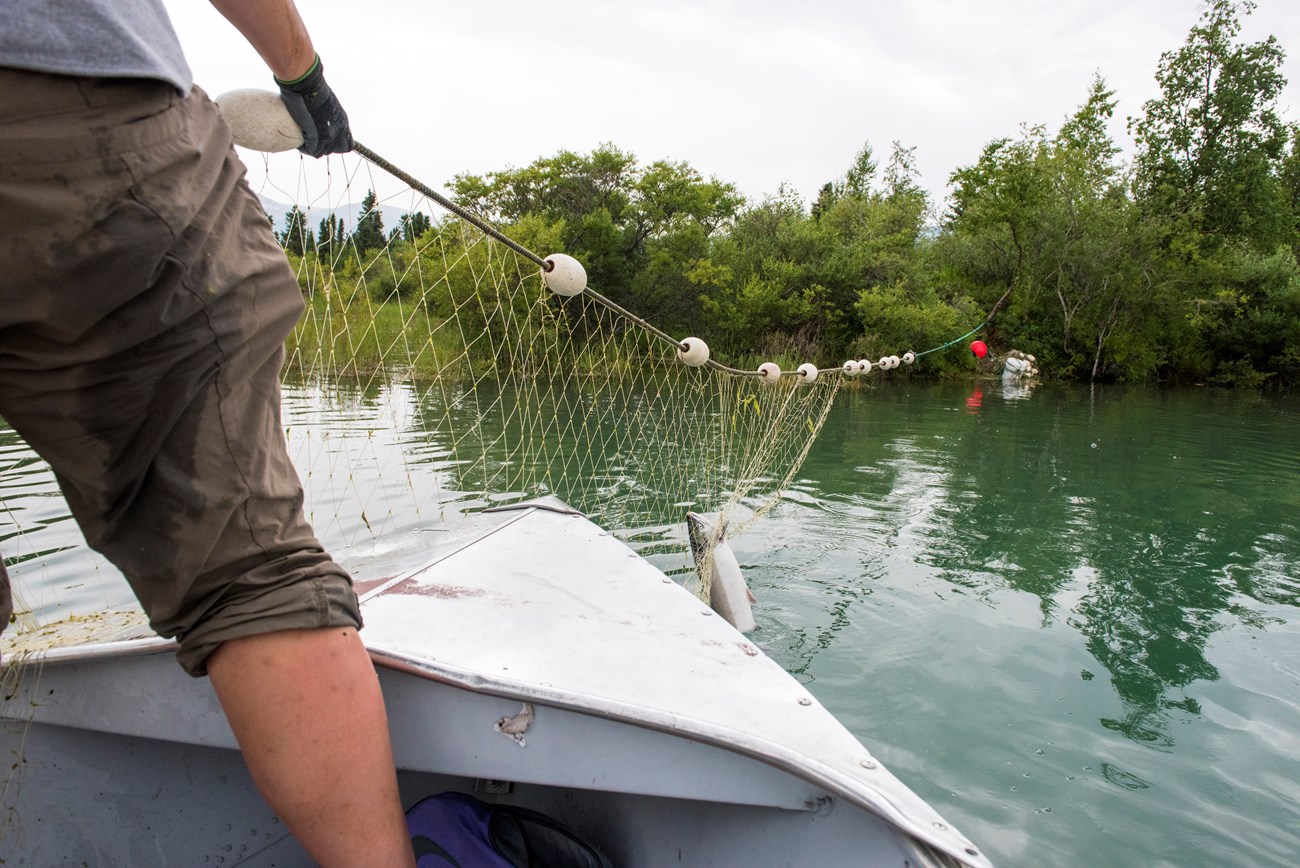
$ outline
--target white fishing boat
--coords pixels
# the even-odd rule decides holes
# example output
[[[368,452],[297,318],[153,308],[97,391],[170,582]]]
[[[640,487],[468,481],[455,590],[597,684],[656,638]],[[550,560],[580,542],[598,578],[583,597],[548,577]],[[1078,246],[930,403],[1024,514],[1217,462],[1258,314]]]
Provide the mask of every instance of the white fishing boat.
[[[986,866],[984,854],[892,774],[800,684],[762,651],[754,625],[747,587],[726,541],[736,514],[751,520],[772,507],[807,453],[842,381],[872,371],[870,361],[851,361],[823,376],[811,362],[784,373],[771,361],[749,372],[719,364],[698,337],[675,339],[590,289],[582,265],[562,253],[543,258],[357,143],[357,155],[410,187],[410,213],[435,203],[453,216],[408,241],[390,233],[388,252],[303,251],[296,264],[308,307],[285,370],[323,406],[339,401],[344,425],[287,416],[286,432],[317,526],[351,534],[352,546],[329,546],[357,580],[368,647],[383,687],[403,800],[408,807],[445,791],[541,812],[576,831],[616,866]],[[3,634],[0,753],[9,768],[0,800],[0,864],[7,866],[299,866],[311,862],[254,788],[208,680],[188,677],[174,660],[173,643],[151,634],[141,614],[99,613]],[[555,498],[481,510],[493,499],[528,492],[599,505],[605,522],[622,531],[657,527],[690,509],[717,513],[715,525],[692,515],[690,535],[700,574],[698,594],[675,582],[618,538]],[[277,96],[237,91],[220,100],[242,145],[269,151],[292,149],[297,128]],[[341,192],[302,193],[300,204],[355,202],[346,185],[368,174],[355,163],[326,177],[344,184]],[[460,492],[462,511],[424,531],[399,532],[397,516],[444,516],[449,509],[437,493]],[[880,360],[882,371],[915,361],[908,352]],[[666,459],[641,461],[647,443]]]
[[[983,854],[892,774],[803,687],[747,637],[615,537],[555,499],[475,514],[440,529],[393,535],[339,554],[355,575],[367,626],[362,633],[383,684],[403,799],[408,806],[431,794],[452,791],[538,810],[570,826],[618,866],[985,866]],[[173,659],[174,646],[139,626],[122,628],[105,618],[42,631],[38,653],[7,639],[0,748],[11,771],[0,817],[0,865],[21,866],[309,865],[309,859],[255,791],[208,681],[187,677]],[[73,630],[116,636],[73,640]]]

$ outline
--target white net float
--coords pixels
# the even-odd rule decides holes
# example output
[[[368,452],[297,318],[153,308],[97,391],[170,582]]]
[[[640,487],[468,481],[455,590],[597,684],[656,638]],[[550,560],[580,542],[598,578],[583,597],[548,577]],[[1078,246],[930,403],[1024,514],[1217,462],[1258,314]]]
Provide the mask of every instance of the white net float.
[[[892,355],[889,357],[890,361],[890,365],[891,369],[897,369],[901,364],[901,360],[899,356],[895,355]]]
[[[861,359],[858,363],[862,373],[866,374],[871,372],[873,368],[873,363],[868,359]]]
[[[851,377],[856,377],[861,371],[859,363],[855,360],[845,361],[842,367],[842,370],[845,375]]]
[[[802,378],[798,381],[804,384],[810,384],[817,379],[819,372],[818,368],[811,363],[804,363],[797,368],[797,372]]]
[[[239,146],[264,153],[276,153],[294,150],[302,146],[304,140],[301,128],[290,114],[279,93],[266,90],[248,88],[229,91],[217,97],[215,101],[225,121],[232,131],[234,143]]]
[[[557,295],[568,297],[579,295],[586,287],[586,272],[580,262],[568,254],[556,253],[545,258],[549,269],[543,271],[543,278],[548,288]]]
[[[1036,363],[1036,357],[1031,354],[1026,354],[1025,357],[1028,361],[1032,363]]]
[[[890,362],[888,356],[882,356],[877,363],[878,367],[882,370],[889,370],[891,367]]]
[[[779,366],[772,362],[767,362],[760,365],[757,370],[761,380],[770,385],[774,385],[779,380],[781,373]]]
[[[906,351],[901,358],[904,363],[911,366],[914,362],[916,357],[912,351]]]
[[[680,342],[682,346],[678,352],[678,360],[689,367],[698,367],[703,365],[710,359],[710,351],[708,346],[703,340],[696,337],[687,337]]]

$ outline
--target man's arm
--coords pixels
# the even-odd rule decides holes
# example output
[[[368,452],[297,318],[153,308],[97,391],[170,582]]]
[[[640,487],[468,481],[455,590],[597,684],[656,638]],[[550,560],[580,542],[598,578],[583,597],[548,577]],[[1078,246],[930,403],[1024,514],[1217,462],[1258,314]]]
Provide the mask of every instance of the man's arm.
[[[320,865],[354,868],[416,868],[399,793],[383,697],[368,653],[354,629],[283,630],[226,640],[206,661],[209,675],[257,787],[297,839]],[[347,119],[325,81],[312,42],[292,0],[210,0],[259,53],[279,83],[289,109],[304,130],[304,151],[314,156],[352,148]]]
[[[315,62],[315,53],[310,36],[292,0],[210,0],[213,6],[234,25],[263,59],[276,78],[283,81],[292,81],[304,75]]]

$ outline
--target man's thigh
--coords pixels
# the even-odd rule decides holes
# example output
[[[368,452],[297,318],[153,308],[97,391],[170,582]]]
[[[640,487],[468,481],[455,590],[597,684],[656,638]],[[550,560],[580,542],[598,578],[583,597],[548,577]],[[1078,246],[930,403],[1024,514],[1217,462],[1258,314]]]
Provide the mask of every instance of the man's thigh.
[[[160,634],[182,639],[182,663],[197,675],[206,654],[227,638],[280,629],[360,624],[348,576],[325,554],[302,514],[302,488],[285,448],[279,416],[279,376],[284,341],[302,311],[302,297],[256,199],[243,182],[243,171],[214,107],[200,93],[184,99],[164,85],[40,76],[25,81],[40,109],[13,123],[0,118],[0,288],[0,414],[51,464],[88,542],[122,569]]]

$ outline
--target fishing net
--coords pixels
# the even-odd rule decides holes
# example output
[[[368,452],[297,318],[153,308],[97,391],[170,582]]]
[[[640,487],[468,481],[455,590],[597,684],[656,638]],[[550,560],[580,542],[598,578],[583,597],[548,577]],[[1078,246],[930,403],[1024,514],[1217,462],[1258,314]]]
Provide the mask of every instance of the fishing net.
[[[307,512],[319,535],[332,550],[401,531],[455,521],[467,512],[544,495],[556,496],[651,557],[675,552],[685,580],[706,600],[710,590],[687,560],[686,511],[707,514],[734,536],[770,509],[796,472],[826,417],[841,381],[839,369],[816,376],[790,373],[767,379],[717,363],[692,366],[680,361],[681,336],[669,336],[590,289],[568,298],[549,290],[537,254],[505,238],[530,228],[505,226],[486,234],[477,212],[450,213],[437,202],[355,154],[313,162],[295,154],[244,154],[252,184],[273,216],[306,300],[306,312],[289,342],[285,370],[285,436],[305,486]],[[5,493],[0,530],[17,590],[25,598],[49,556],[83,558],[88,583],[114,575],[110,566],[61,537],[22,539],[68,521],[66,509],[41,476],[49,472],[13,437],[0,445],[1,473],[34,475],[31,499]],[[39,617],[27,616],[28,626],[68,615],[48,589],[36,592]],[[92,601],[107,611],[125,599],[120,589]],[[366,245],[366,220],[376,231]]]
[[[681,335],[673,339],[589,289],[570,298],[551,292],[537,263],[406,186],[393,191],[391,180],[365,161],[343,157],[326,190],[312,191],[304,173],[297,182],[308,202],[323,202],[332,214],[362,199],[398,218],[399,226],[430,224],[420,234],[394,232],[379,249],[359,250],[356,231],[343,246],[327,244],[291,257],[307,300],[307,312],[291,343],[285,376],[287,390],[309,390],[335,413],[345,405],[355,411],[347,436],[337,437],[315,425],[288,426],[291,451],[305,479],[313,521],[323,533],[368,537],[400,529],[411,521],[448,521],[457,513],[542,495],[555,495],[614,533],[682,546],[686,510],[720,515],[734,534],[769,510],[797,470],[826,417],[841,379],[837,376],[787,375],[772,381],[715,363],[692,367],[679,359]],[[262,166],[267,200],[284,194],[272,184],[277,156]]]

